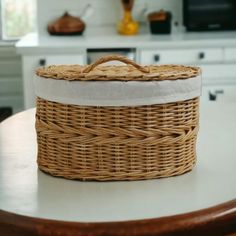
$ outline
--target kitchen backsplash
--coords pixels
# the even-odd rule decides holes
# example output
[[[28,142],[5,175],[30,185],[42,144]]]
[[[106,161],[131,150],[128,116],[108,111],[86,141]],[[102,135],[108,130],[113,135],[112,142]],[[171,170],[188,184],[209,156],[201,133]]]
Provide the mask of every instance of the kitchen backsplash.
[[[82,15],[86,6],[91,5],[88,9],[84,18],[87,26],[100,26],[113,25],[117,23],[122,16],[122,10],[120,0],[50,0],[50,5],[48,0],[38,0],[38,29],[40,34],[45,34],[47,25],[51,21],[56,19],[60,16],[66,11],[73,15],[78,16]],[[146,22],[145,13],[152,11],[163,9],[166,10],[171,11],[173,18],[172,24],[174,25],[178,22],[178,25],[182,25],[182,0],[135,0],[135,4],[133,10],[133,15],[135,19],[141,22]]]

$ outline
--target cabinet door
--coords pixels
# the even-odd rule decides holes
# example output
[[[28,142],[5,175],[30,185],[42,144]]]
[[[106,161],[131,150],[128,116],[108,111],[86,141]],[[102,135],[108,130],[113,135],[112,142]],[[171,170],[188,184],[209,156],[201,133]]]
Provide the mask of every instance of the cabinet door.
[[[65,64],[79,64],[83,65],[85,60],[85,56],[82,54],[78,55],[47,55],[27,56],[23,56],[23,61],[22,59],[23,67],[23,80],[24,102],[24,108],[26,109],[30,108],[35,107],[35,99],[34,84],[33,79],[35,75],[35,71],[38,67],[43,66]]]
[[[13,113],[16,113],[22,111],[23,104],[22,99],[22,95],[20,94],[9,94],[11,95],[3,94],[5,95],[1,95],[0,102],[0,107],[12,107],[13,109]]]
[[[11,46],[6,46],[0,47],[0,107],[12,107],[14,113],[20,110],[22,110],[23,106],[22,82],[21,69],[21,58],[16,53],[15,47],[13,45]]]
[[[221,62],[223,59],[223,49],[219,48],[207,49],[203,48],[199,48],[197,49],[184,49],[162,50],[141,50],[140,55],[140,60],[142,64],[199,64],[206,63]]]
[[[208,101],[215,102],[225,102],[229,103],[230,102],[235,103],[236,101],[236,85],[207,85],[202,88],[202,92],[201,101],[204,102]]]
[[[236,84],[236,64],[230,64],[220,63],[222,64],[218,64],[206,65],[208,64],[202,65],[200,66],[202,70],[202,81],[204,85],[212,84],[210,85],[217,84]]]
[[[42,64],[47,66],[50,65],[62,65],[73,64],[77,64],[84,65],[84,59],[83,55],[48,55],[40,57],[39,62],[38,60],[39,66]]]
[[[224,54],[225,58],[225,61],[229,62],[234,61],[235,63],[236,59],[236,47],[231,47],[233,48],[228,47],[230,48],[225,48],[224,53],[225,51],[225,56]]]

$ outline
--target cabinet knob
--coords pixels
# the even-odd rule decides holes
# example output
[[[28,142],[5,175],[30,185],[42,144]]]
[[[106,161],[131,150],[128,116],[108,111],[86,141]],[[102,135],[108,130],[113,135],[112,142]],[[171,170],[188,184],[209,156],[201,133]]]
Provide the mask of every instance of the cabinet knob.
[[[46,64],[46,59],[40,59],[39,62],[39,66],[45,66]]]
[[[209,100],[212,101],[216,101],[218,96],[219,95],[224,94],[224,89],[218,89],[213,92],[209,91]]]
[[[158,54],[154,55],[154,60],[155,62],[159,62],[160,60],[160,56],[161,55]]]
[[[209,100],[212,101],[216,101],[217,97],[217,95],[213,93],[212,94],[209,90]]]
[[[204,59],[205,57],[205,53],[204,52],[200,52],[198,56],[200,60],[201,59]]]

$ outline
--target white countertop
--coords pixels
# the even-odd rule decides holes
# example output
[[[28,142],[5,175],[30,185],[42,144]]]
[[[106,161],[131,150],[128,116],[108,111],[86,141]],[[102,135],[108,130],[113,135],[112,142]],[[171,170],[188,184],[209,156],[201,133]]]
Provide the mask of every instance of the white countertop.
[[[86,182],[69,180],[53,177],[42,172],[37,169],[36,158],[37,149],[34,125],[35,110],[30,110],[18,114],[1,123],[0,128],[0,209],[24,215],[45,218],[69,221],[94,222],[114,221],[144,219],[184,213],[201,209],[216,205],[236,198],[236,173],[235,169],[236,163],[236,149],[235,140],[236,124],[235,120],[236,112],[236,103],[205,102],[201,104],[200,123],[200,131],[198,139],[197,152],[198,159],[196,167],[189,173],[179,176],[153,180],[121,182]]]
[[[122,36],[117,33],[115,27],[101,27],[97,28],[91,28],[86,31],[83,36],[51,36],[47,34],[39,37],[36,33],[29,34],[22,38],[16,45],[18,53],[22,54],[42,52],[42,50],[53,50],[60,54],[60,50],[77,53],[82,50],[89,48],[150,48],[156,47],[154,48],[189,47],[203,47],[236,46],[236,31],[226,32],[189,33],[174,33],[170,35],[152,35],[148,32],[144,30],[139,34],[135,36]]]

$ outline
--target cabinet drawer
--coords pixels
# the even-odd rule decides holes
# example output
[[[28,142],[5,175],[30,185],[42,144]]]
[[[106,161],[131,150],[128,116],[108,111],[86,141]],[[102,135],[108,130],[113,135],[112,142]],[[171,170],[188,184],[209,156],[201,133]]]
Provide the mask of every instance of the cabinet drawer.
[[[83,65],[84,63],[84,59],[83,55],[45,55],[40,58],[38,62],[39,64],[39,66],[58,65],[75,64],[79,64]]]
[[[214,64],[210,65],[202,65],[200,66],[202,70],[202,80],[203,84],[236,84],[236,64]]]
[[[209,101],[209,100],[217,102],[236,102],[236,86],[234,85],[210,85],[206,86],[203,86],[202,91],[201,101]]]
[[[203,63],[220,62],[223,60],[223,49],[204,49],[199,48],[199,49],[191,49],[165,50],[142,50],[140,54],[140,60],[142,64],[159,64],[157,63],[164,64],[199,64]]]
[[[236,61],[236,47],[232,48],[225,48],[224,52],[225,54],[225,61]]]

